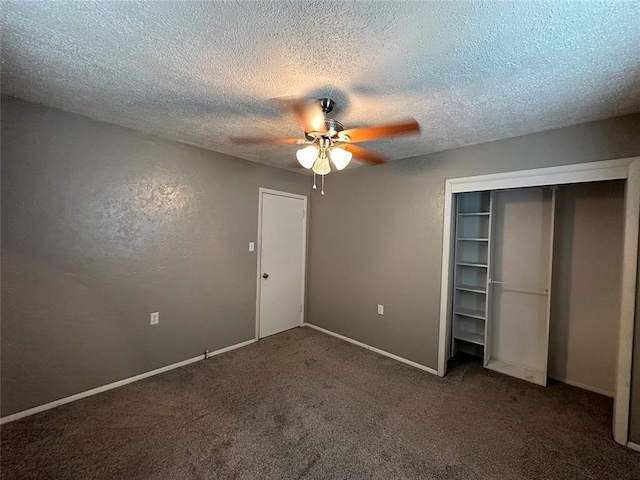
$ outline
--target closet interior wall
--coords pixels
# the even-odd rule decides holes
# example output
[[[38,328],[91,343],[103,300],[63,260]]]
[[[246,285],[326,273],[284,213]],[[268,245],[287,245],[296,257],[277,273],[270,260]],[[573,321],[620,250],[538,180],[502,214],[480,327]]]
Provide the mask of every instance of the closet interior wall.
[[[616,180],[559,186],[557,190],[550,328],[549,377],[613,397],[618,347],[622,262],[625,180]]]

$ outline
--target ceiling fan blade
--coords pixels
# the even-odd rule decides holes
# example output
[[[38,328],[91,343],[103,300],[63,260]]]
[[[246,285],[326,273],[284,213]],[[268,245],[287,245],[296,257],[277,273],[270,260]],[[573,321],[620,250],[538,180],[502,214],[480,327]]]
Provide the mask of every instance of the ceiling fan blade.
[[[381,164],[386,162],[385,158],[371,151],[359,146],[351,144],[342,144],[338,146],[352,153],[353,157],[366,162],[373,165]]]
[[[318,102],[302,98],[283,98],[279,100],[286,110],[292,114],[303,128],[305,132],[326,132],[325,119],[324,113]]]
[[[249,144],[300,144],[307,143],[303,140],[298,138],[290,138],[268,137],[231,137],[231,142],[238,145]]]
[[[413,134],[420,132],[420,126],[417,121],[413,119],[410,119],[399,123],[377,126],[356,128],[345,130],[342,133],[349,136],[351,142],[364,142],[374,140],[380,138]]]

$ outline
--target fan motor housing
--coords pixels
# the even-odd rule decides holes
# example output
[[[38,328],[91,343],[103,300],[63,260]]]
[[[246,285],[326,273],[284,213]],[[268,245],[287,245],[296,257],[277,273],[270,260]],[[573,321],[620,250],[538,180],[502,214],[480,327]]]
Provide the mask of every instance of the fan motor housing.
[[[319,132],[305,132],[305,136],[308,140],[312,141],[317,138],[323,136],[331,138],[335,137],[340,132],[344,130],[342,123],[338,121],[333,119],[325,118],[325,127],[327,132],[323,133]]]

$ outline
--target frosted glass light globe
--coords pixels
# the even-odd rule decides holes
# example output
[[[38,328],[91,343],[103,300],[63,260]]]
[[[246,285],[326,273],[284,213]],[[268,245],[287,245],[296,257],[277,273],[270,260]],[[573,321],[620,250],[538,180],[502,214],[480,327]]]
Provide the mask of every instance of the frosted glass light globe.
[[[317,158],[319,153],[318,149],[314,144],[309,146],[301,149],[296,152],[296,156],[298,161],[304,168],[308,169],[312,168]]]
[[[345,168],[350,162],[352,158],[352,153],[342,148],[335,147],[330,150],[330,157],[337,170],[341,170]]]

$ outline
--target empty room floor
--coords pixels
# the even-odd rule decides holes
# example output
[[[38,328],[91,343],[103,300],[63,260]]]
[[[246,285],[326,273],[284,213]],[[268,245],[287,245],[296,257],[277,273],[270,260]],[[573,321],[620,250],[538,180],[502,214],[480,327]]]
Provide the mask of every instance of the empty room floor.
[[[612,399],[562,384],[555,384],[545,389],[483,369],[477,362],[454,363],[448,376],[442,379],[308,328],[299,328],[264,339],[253,345],[2,426],[2,479],[231,479],[369,478],[392,479],[543,479],[640,479],[640,454],[618,445],[611,439]]]

